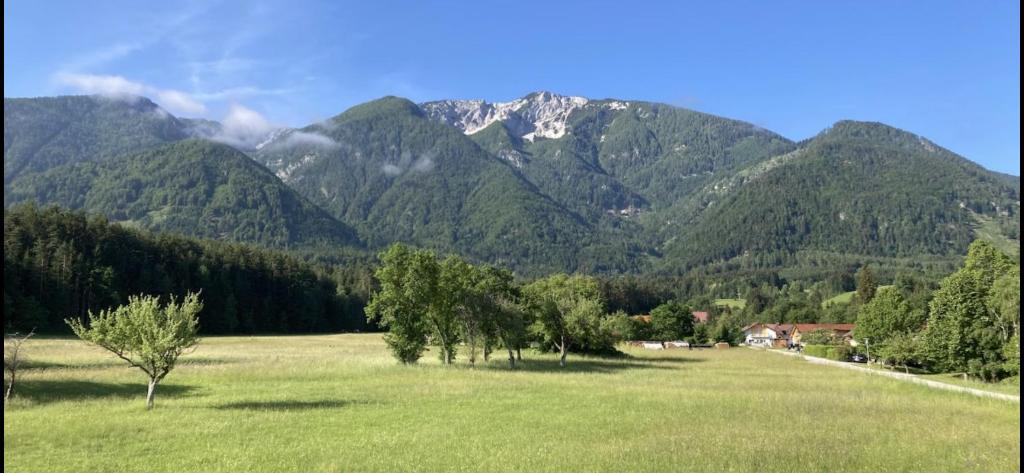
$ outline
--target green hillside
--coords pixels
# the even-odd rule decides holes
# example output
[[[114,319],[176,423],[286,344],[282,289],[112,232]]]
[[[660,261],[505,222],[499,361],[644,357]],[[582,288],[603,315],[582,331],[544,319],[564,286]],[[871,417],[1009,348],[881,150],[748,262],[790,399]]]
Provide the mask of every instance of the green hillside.
[[[359,244],[355,232],[285,186],[277,177],[242,153],[228,146],[201,140],[186,140],[99,162],[82,162],[54,167],[44,172],[24,175],[5,189],[5,203],[40,202],[102,214],[115,221],[125,222],[155,231],[164,231],[206,238],[251,242],[277,247],[306,244]]]

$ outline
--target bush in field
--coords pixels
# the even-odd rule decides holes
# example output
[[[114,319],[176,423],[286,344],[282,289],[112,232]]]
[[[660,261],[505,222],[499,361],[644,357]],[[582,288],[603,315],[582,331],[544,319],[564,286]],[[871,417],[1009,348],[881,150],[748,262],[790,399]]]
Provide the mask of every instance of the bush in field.
[[[173,369],[179,356],[198,342],[198,313],[203,308],[197,293],[189,293],[179,305],[173,296],[166,306],[161,306],[157,296],[133,296],[129,298],[129,303],[111,310],[105,310],[97,314],[89,313],[88,326],[80,320],[67,319],[67,323],[80,338],[108,350],[132,366],[141,369],[149,378],[146,406],[151,410],[154,405],[156,387]]]

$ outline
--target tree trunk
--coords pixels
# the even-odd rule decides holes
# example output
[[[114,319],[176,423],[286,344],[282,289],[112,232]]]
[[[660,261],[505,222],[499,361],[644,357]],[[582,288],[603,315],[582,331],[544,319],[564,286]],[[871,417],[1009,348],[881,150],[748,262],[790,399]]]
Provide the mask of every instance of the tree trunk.
[[[5,405],[12,395],[16,377],[16,373],[11,371],[10,382],[5,391]]]
[[[565,339],[563,337],[562,341],[562,345],[558,347],[558,350],[561,351],[561,357],[557,359],[559,367],[565,368],[565,358],[569,353],[569,349],[568,351],[569,346],[565,343]]]
[[[147,394],[146,407],[147,410],[152,410],[154,406],[155,396],[155,390],[158,383],[157,379],[151,379],[148,385],[148,390]]]
[[[560,367],[566,367],[567,349],[567,344],[564,337],[562,337],[562,342],[559,347],[560,351]]]
[[[510,349],[508,349],[508,357],[509,365],[510,369],[515,369],[515,363],[516,361],[514,352]]]
[[[516,361],[522,361],[521,350],[520,346],[519,348],[518,346],[516,349]]]

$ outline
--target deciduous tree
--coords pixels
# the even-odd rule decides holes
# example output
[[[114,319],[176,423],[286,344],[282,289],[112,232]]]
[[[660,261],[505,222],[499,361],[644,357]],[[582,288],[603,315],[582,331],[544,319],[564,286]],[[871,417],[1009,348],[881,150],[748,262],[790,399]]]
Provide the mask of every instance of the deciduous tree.
[[[198,343],[198,314],[203,306],[197,293],[189,293],[179,304],[172,295],[168,304],[162,307],[157,296],[130,296],[128,304],[94,314],[89,311],[87,324],[79,319],[69,319],[65,321],[81,339],[106,349],[132,366],[141,369],[149,378],[146,402],[147,410],[153,408],[157,386],[174,368],[180,355]]]

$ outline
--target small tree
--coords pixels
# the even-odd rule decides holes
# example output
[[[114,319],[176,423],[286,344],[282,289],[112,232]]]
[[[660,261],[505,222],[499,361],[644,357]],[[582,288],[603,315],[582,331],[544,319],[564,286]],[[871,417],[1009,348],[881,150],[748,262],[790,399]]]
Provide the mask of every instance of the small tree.
[[[29,333],[22,335],[16,332],[6,335],[4,341],[5,361],[5,372],[9,380],[5,392],[5,405],[12,395],[17,377],[17,373],[23,360],[21,353],[21,348],[24,342],[34,335],[34,331],[30,331]]]
[[[902,366],[907,373],[909,373],[909,365],[916,362],[920,359],[920,352],[919,343],[916,335],[904,332],[900,332],[888,338],[879,351],[878,356],[887,364],[895,366]]]
[[[878,285],[874,275],[869,266],[863,266],[857,275],[857,281],[856,296],[857,302],[864,304],[868,303],[875,297]]]
[[[198,343],[198,313],[203,308],[197,293],[189,293],[180,304],[172,297],[166,306],[161,307],[157,296],[130,296],[128,304],[94,314],[90,310],[88,325],[77,319],[66,319],[68,324],[77,336],[86,341],[108,350],[132,366],[141,369],[149,378],[146,406],[148,410],[153,408],[156,387],[173,369],[179,356],[184,352]]]
[[[904,299],[902,294],[898,289],[886,287],[876,292],[876,296],[869,302],[860,306],[854,331],[855,339],[862,340],[867,338],[876,343],[882,343],[888,338],[899,333],[908,333],[920,331],[924,325],[927,316],[923,310],[914,310]]]
[[[694,325],[694,319],[690,307],[684,305],[676,302],[668,302],[653,309],[650,314],[651,325],[656,339],[662,341],[681,340],[689,336],[693,335]]]
[[[537,321],[536,328],[541,335],[559,350],[560,358],[559,364],[564,367],[570,346],[585,346],[587,343],[603,337],[597,336],[600,330],[600,319],[603,314],[603,303],[596,279],[590,277],[577,275],[556,274],[533,282],[524,288],[524,294],[529,301]]]
[[[416,363],[426,348],[429,329],[426,323],[424,315],[429,309],[436,290],[436,262],[432,255],[427,255],[412,251],[408,247],[396,243],[380,254],[382,264],[376,271],[376,276],[380,283],[380,291],[373,295],[365,311],[370,321],[378,320],[382,327],[386,327],[390,331],[383,337],[395,357],[403,364]]]

